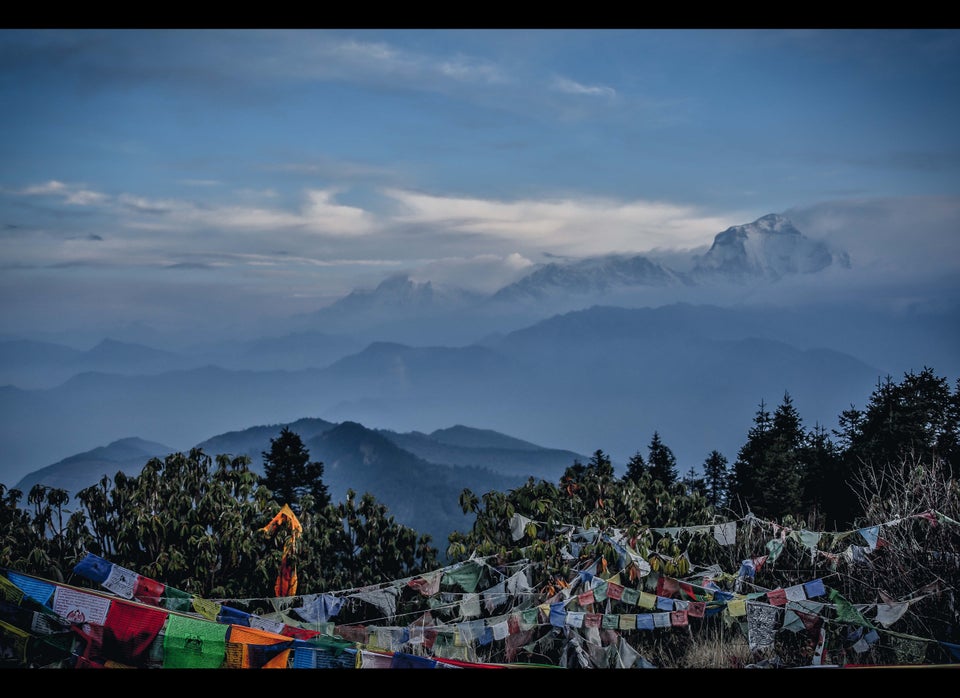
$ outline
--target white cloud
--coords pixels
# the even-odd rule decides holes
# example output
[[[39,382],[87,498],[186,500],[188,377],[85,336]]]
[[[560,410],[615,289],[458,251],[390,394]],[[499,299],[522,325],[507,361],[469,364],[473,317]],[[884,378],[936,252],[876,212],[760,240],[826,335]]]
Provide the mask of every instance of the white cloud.
[[[56,180],[51,180],[43,184],[26,187],[19,191],[27,196],[39,195],[58,194],[63,192],[67,188],[65,184]]]
[[[210,259],[232,257],[235,264],[254,264],[238,255],[262,255],[255,263],[261,267],[275,257],[279,265],[304,264],[296,260],[381,259],[397,263],[428,265],[435,279],[458,266],[466,279],[476,272],[505,283],[543,252],[580,257],[614,252],[641,253],[656,249],[693,249],[709,243],[718,231],[754,218],[732,214],[726,218],[701,213],[693,207],[654,201],[580,197],[508,200],[442,196],[390,188],[380,193],[393,201],[393,213],[377,212],[361,206],[340,203],[338,188],[304,190],[301,204],[293,209],[265,204],[263,196],[236,196],[235,202],[202,204],[177,198],[152,198],[129,193],[110,196],[53,180],[21,191],[32,194],[54,194],[70,204],[82,201],[101,217],[95,230],[108,236],[109,244],[72,248],[54,245],[46,251],[34,250],[52,263],[93,263],[98,257],[108,263],[131,263],[163,265],[187,261],[191,255],[206,255]]]
[[[308,203],[303,214],[316,230],[338,235],[360,235],[371,232],[377,227],[374,216],[359,208],[337,204],[332,200],[336,192],[332,190],[311,190],[307,192]]]
[[[56,195],[69,204],[90,206],[101,204],[101,212],[120,216],[115,222],[120,225],[143,230],[194,230],[198,227],[222,230],[270,232],[279,229],[300,229],[333,236],[343,235],[352,236],[365,234],[377,229],[376,217],[360,208],[335,203],[336,190],[311,189],[305,192],[303,206],[297,211],[240,204],[218,205],[201,205],[188,201],[170,198],[160,199],[125,193],[112,197],[102,193],[52,180],[44,184],[22,188],[18,193],[29,196]],[[271,192],[255,192],[251,198],[260,198]]]
[[[589,86],[561,76],[556,76],[553,81],[552,86],[555,90],[566,93],[580,95],[597,96],[609,98],[614,98],[618,95],[614,89],[606,86]]]
[[[363,235],[376,229],[375,217],[360,208],[335,203],[336,191],[314,189],[305,192],[305,203],[298,211],[292,211],[258,206],[234,205],[201,207],[189,202],[179,201],[158,201],[153,203],[138,198],[138,206],[143,211],[154,210],[166,214],[159,220],[150,217],[130,222],[134,227],[149,228],[177,228],[183,230],[199,228],[227,233],[231,231],[262,233],[266,236],[287,230],[291,230],[333,236],[352,236]]]
[[[882,273],[889,278],[960,271],[960,196],[917,196],[830,201],[791,210],[786,213],[799,229],[809,236],[827,239],[850,254],[854,268],[871,270]]]
[[[29,196],[48,196],[53,195],[61,197],[65,203],[80,206],[90,206],[101,202],[106,199],[105,195],[76,185],[68,185],[57,180],[51,180],[43,184],[30,186],[20,190],[21,194]]]
[[[423,86],[437,88],[436,79],[468,84],[483,83],[487,84],[505,82],[505,74],[496,64],[488,60],[459,54],[449,57],[438,56],[402,49],[381,41],[364,41],[353,38],[343,39],[334,39],[321,35],[307,35],[308,48],[305,53],[320,61],[310,61],[308,70],[298,75],[312,77],[358,77],[357,72],[378,80],[385,77],[416,80]]]
[[[454,286],[474,291],[490,293],[516,280],[534,266],[534,262],[519,253],[514,252],[505,256],[490,254],[484,254],[467,257],[449,257],[431,260],[418,266],[409,274],[413,279],[420,282],[428,280],[436,284]]]
[[[501,71],[490,62],[462,56],[458,56],[454,59],[441,61],[437,65],[437,69],[442,75],[463,81],[473,82],[494,83],[504,82],[505,78]]]
[[[743,222],[743,217],[722,218],[700,215],[694,208],[667,203],[642,201],[625,202],[611,199],[569,198],[550,200],[524,200],[508,202],[464,197],[444,197],[400,190],[388,190],[388,194],[405,207],[397,219],[405,223],[440,227],[446,230],[485,235],[514,241],[526,248],[573,255],[591,255],[612,252],[642,252],[656,247],[673,248],[694,248],[709,242],[718,231]]]

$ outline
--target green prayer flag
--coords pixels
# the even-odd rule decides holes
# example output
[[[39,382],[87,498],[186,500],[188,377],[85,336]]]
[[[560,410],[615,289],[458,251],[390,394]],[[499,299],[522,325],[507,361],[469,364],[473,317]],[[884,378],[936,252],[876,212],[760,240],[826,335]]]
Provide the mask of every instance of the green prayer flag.
[[[525,609],[520,613],[521,617],[520,626],[521,630],[527,630],[536,627],[538,624],[539,607],[532,607],[534,608]]]
[[[781,554],[785,544],[780,540],[776,539],[772,539],[765,545],[768,552],[767,561],[773,564]]]
[[[168,610],[182,612],[193,612],[193,595],[183,591],[169,587],[165,587],[159,606]]]
[[[442,583],[460,586],[465,592],[470,593],[475,592],[483,568],[476,562],[468,562],[453,570],[444,572],[442,579]]]
[[[843,622],[852,623],[870,628],[874,627],[849,601],[842,597],[836,589],[831,589],[828,596],[830,600],[836,607],[837,619]]]
[[[163,668],[220,668],[224,662],[226,651],[226,634],[231,626],[207,620],[190,618],[171,614],[165,627]]]

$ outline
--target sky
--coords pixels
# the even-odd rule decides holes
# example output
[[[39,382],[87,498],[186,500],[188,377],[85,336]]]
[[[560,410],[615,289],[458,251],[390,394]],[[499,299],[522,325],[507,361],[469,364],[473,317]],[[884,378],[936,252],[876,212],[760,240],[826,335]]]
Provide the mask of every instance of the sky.
[[[854,267],[878,273],[949,277],[960,270],[960,33],[952,29],[0,29],[0,337],[29,336],[142,322],[162,330],[207,329],[319,309],[357,288],[371,288],[393,273],[480,291],[493,291],[550,259],[606,254],[703,250],[721,230],[773,213],[787,213],[806,235],[826,238],[849,252]]]

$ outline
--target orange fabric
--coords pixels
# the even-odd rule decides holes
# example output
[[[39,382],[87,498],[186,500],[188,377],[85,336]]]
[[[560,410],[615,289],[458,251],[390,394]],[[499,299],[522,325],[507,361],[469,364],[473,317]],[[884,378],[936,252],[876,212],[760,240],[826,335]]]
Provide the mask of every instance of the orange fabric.
[[[262,530],[268,533],[275,533],[277,529],[285,523],[289,524],[293,533],[294,540],[302,531],[302,526],[294,513],[288,504],[284,504],[278,513]]]
[[[230,641],[239,642],[247,644],[273,644],[277,642],[288,642],[292,639],[285,635],[264,630],[235,624],[231,624],[229,634],[226,638]]]
[[[282,650],[262,663],[254,660],[260,655],[250,651],[250,646],[258,646],[269,647],[284,643],[292,643],[291,639],[287,636],[255,628],[231,624],[227,638],[229,644],[239,645],[244,650],[236,654],[236,663],[230,668],[287,668],[288,664],[290,649]]]
[[[283,524],[290,525],[291,535],[284,546],[280,568],[274,590],[276,597],[296,596],[298,581],[296,570],[290,563],[288,558],[291,553],[295,552],[297,540],[302,531],[302,525],[288,504],[284,504],[280,511],[262,530],[269,534],[274,534]]]
[[[298,577],[295,569],[289,562],[286,551],[282,557],[280,569],[275,585],[274,591],[276,597],[287,597],[296,595],[298,584]]]

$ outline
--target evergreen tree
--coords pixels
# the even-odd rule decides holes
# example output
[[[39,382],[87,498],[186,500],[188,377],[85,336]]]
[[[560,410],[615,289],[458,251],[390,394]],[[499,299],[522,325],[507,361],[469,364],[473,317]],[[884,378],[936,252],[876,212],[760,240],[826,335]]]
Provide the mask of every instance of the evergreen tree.
[[[934,458],[944,461],[954,475],[960,474],[960,379],[953,394],[946,379],[935,375],[932,369],[925,368],[918,373],[907,372],[902,382],[896,383],[888,376],[876,386],[865,410],[861,411],[852,407],[841,415],[838,437],[844,452],[847,469],[854,473],[862,464],[871,464],[879,467],[912,459],[926,460]]]
[[[817,424],[807,435],[803,451],[804,472],[803,481],[803,508],[810,512],[819,512],[822,520],[822,528],[831,529],[844,528],[853,524],[858,512],[857,501],[850,480],[850,475],[839,450],[821,425]]]
[[[638,450],[628,461],[624,478],[639,484],[643,477],[648,471],[648,467],[641,453]]]
[[[800,416],[794,407],[791,396],[787,392],[772,417],[761,401],[746,443],[741,448],[734,464],[730,493],[731,502],[760,516],[778,518],[788,515],[797,515],[801,507],[803,462],[805,436]]]
[[[281,503],[289,504],[295,513],[300,513],[300,501],[303,496],[309,494],[312,498],[312,502],[314,510],[322,510],[331,502],[326,484],[322,481],[324,466],[322,462],[311,462],[309,452],[304,445],[300,436],[285,426],[276,438],[272,438],[270,451],[262,453],[264,465],[264,476],[261,483],[272,491],[276,500]]]
[[[605,477],[610,477],[613,473],[612,461],[608,454],[599,449],[593,453],[587,467],[595,469]]]
[[[729,503],[742,513],[750,511],[758,513],[763,504],[764,496],[763,492],[765,471],[765,455],[771,440],[771,431],[772,425],[771,416],[762,399],[754,417],[753,425],[748,432],[746,442],[740,448],[732,470],[729,492]]]
[[[698,475],[694,467],[692,465],[681,481],[687,495],[691,496],[696,495],[703,497],[707,497],[707,487],[705,477]]]
[[[766,493],[766,507],[769,514],[779,517],[789,514],[794,515],[798,514],[801,507],[803,462],[805,435],[801,418],[794,406],[791,396],[785,392],[782,400],[773,415],[770,448],[767,454],[766,471],[766,480],[762,485]]]
[[[729,474],[727,458],[716,450],[712,450],[704,462],[703,469],[705,484],[705,495],[711,506],[718,508],[726,504],[727,498]]]
[[[669,488],[678,481],[676,459],[671,449],[664,444],[660,438],[659,433],[655,431],[648,446],[648,459],[650,474],[654,480],[658,480]]]

